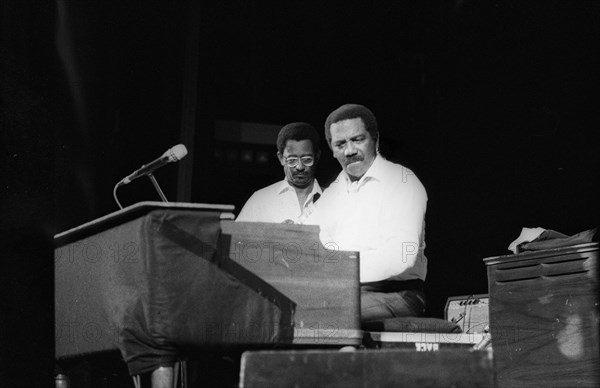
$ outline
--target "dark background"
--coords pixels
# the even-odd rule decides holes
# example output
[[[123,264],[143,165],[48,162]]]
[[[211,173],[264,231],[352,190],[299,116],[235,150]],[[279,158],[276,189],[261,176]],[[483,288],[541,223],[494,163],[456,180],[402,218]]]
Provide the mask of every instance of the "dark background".
[[[191,172],[189,202],[232,203],[239,209],[252,192],[283,177],[273,158],[264,166],[225,158],[214,150],[236,153],[245,147],[254,151],[267,150],[274,157],[275,147],[218,142],[214,129],[216,119],[281,125],[293,121],[308,121],[321,131],[328,112],[347,102],[368,105],[378,118],[384,155],[413,169],[428,191],[427,236],[429,316],[442,317],[447,297],[488,292],[484,257],[508,254],[507,248],[524,227],[543,227],[571,235],[598,225],[599,161],[594,134],[598,127],[598,53],[600,6],[594,1],[342,1],[338,2],[222,1],[191,3],[184,1],[96,1],[2,1],[1,59],[2,237],[6,242],[3,321],[10,322],[29,337],[25,346],[14,329],[3,330],[3,341],[13,345],[24,358],[37,351],[52,357],[52,235],[117,210],[111,191],[117,181],[181,141],[182,122],[192,116],[194,142],[187,157],[177,165],[166,166],[155,174],[169,199],[178,198],[178,168]],[[145,178],[120,189],[119,198],[124,206],[159,197]],[[340,169],[325,146],[318,178],[326,186]],[[196,96],[192,108],[185,104],[191,63]]]

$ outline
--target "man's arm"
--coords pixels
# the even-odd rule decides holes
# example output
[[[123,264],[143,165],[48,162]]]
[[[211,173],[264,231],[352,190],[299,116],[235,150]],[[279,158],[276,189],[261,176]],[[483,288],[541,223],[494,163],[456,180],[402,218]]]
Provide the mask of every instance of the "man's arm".
[[[418,181],[408,193],[402,187],[392,193],[384,206],[376,237],[360,250],[360,261],[361,281],[366,282],[382,280],[394,276],[400,280],[420,278],[424,278],[426,273],[427,260],[424,254],[425,242],[425,218],[427,199],[426,191]]]
[[[260,211],[258,206],[258,202],[256,197],[256,193],[253,193],[251,197],[247,200],[239,214],[235,220],[236,221],[255,222],[259,219]]]

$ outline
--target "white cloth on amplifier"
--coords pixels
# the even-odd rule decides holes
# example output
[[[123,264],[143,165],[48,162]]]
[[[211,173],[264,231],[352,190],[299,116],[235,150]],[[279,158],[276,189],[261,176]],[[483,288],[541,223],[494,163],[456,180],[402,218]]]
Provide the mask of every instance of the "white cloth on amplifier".
[[[530,242],[534,240],[540,236],[546,229],[539,227],[531,228],[523,227],[520,234],[518,238],[511,242],[508,249],[517,255],[518,245],[526,242]]]

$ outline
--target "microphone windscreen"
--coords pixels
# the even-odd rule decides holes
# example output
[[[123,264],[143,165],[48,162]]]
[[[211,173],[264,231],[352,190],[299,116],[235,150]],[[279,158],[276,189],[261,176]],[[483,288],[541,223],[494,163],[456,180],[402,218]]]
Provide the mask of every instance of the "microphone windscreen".
[[[186,148],[183,144],[179,144],[175,146],[166,151],[164,155],[162,156],[166,156],[170,159],[168,160],[175,162],[180,160],[187,155],[188,150]]]

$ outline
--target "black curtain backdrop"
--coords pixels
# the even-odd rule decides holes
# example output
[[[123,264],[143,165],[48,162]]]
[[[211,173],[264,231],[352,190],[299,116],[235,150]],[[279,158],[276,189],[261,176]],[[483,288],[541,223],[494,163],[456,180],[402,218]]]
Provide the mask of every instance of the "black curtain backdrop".
[[[369,105],[379,120],[384,155],[415,170],[429,193],[426,253],[430,261],[427,285],[430,316],[441,317],[449,296],[487,293],[487,278],[482,258],[509,253],[507,247],[523,227],[543,227],[571,235],[598,225],[599,161],[593,134],[598,126],[598,72],[599,4],[589,1],[457,1],[387,1],[353,2],[203,2],[201,9],[195,145],[185,162],[195,164],[191,201],[243,204],[251,192],[282,177],[276,165],[267,172],[216,162],[210,150],[216,143],[213,131],[215,119],[277,124],[304,120],[321,129],[327,113],[346,102]],[[51,365],[53,336],[52,259],[51,235],[117,210],[111,191],[117,181],[179,142],[180,130],[188,3],[168,1],[134,2],[74,1],[36,2],[26,0],[2,2],[1,61],[2,237],[6,244],[2,323],[2,344],[8,344],[11,367],[38,353]],[[123,205],[160,198],[145,178],[120,189],[119,197]],[[156,174],[168,198],[176,198],[177,168],[168,165]],[[325,147],[318,177],[326,185],[340,169]],[[39,381],[43,368],[32,368],[21,380]]]

